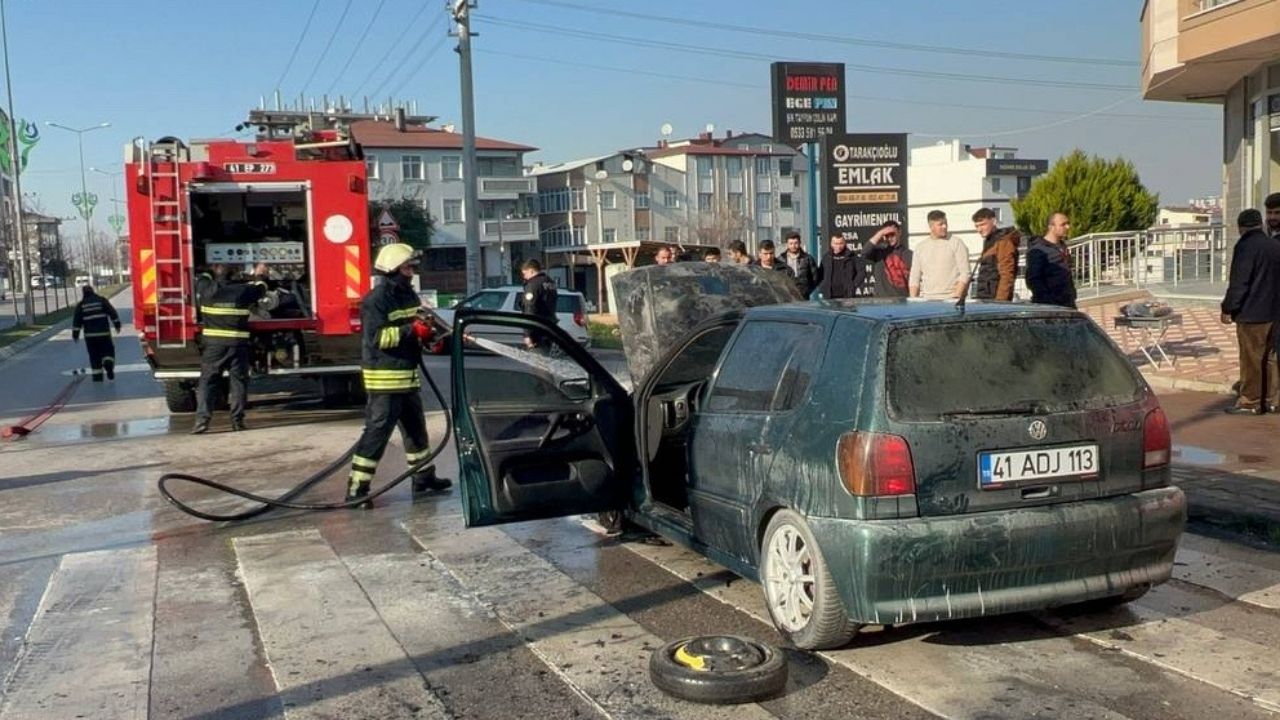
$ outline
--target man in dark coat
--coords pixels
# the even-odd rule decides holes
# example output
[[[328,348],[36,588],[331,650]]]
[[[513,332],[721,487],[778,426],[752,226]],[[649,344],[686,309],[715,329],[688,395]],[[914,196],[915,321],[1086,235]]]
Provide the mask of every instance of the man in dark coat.
[[[1225,411],[1232,414],[1257,414],[1275,410],[1280,401],[1280,385],[1274,353],[1275,327],[1280,311],[1280,244],[1263,230],[1262,214],[1249,208],[1238,215],[1238,225],[1241,236],[1234,249],[1230,270],[1228,287],[1221,305],[1221,321],[1225,324],[1235,323],[1239,351],[1240,373],[1240,388],[1236,403]]]
[[[93,382],[102,382],[104,370],[108,380],[114,380],[114,344],[111,332],[112,326],[118,335],[122,327],[117,312],[107,299],[97,294],[92,287],[87,285],[82,288],[83,299],[75,307],[72,325],[72,342],[78,342],[80,334],[84,333],[86,350],[88,351]]]
[[[1076,297],[1070,253],[1066,243],[1070,227],[1069,218],[1063,213],[1052,213],[1044,236],[1033,238],[1028,248],[1027,258],[1026,283],[1032,294],[1032,303],[1058,305],[1071,308],[1076,308]]]
[[[907,297],[909,293],[909,277],[912,259],[911,251],[904,245],[901,236],[901,226],[897,221],[889,220],[868,240],[863,249],[863,259],[871,265],[874,284],[872,290],[875,297]]]
[[[1019,246],[1022,237],[1014,227],[1002,228],[998,227],[996,214],[992,209],[984,207],[974,213],[972,217],[976,229],[984,242],[978,266],[975,287],[975,299],[986,300],[1011,301],[1018,267]]]
[[[524,283],[521,299],[522,313],[542,318],[554,325],[557,321],[556,311],[558,292],[556,283],[544,273],[540,262],[535,259],[528,259],[523,264],[521,270]],[[529,331],[526,335],[525,344],[530,349],[546,352],[550,350],[550,341],[542,331]],[[670,248],[663,247],[659,252],[667,251],[667,265],[670,261]]]
[[[861,256],[849,249],[842,234],[837,232],[831,237],[829,250],[824,254],[817,273],[816,283],[819,292],[824,299],[854,298],[859,288],[864,261]]]
[[[795,279],[795,284],[802,298],[807,299],[815,287],[816,263],[813,257],[803,250],[800,232],[792,230],[786,234],[786,250],[782,257],[782,261],[790,270]]]

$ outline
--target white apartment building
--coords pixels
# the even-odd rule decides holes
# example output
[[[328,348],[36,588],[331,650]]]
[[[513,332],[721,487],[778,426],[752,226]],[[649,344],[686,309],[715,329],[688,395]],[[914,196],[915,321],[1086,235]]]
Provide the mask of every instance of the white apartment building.
[[[909,153],[908,180],[908,235],[911,240],[928,237],[927,213],[935,209],[946,212],[951,233],[965,242],[971,253],[981,251],[981,239],[974,229],[971,217],[982,206],[995,210],[1000,227],[1014,225],[1011,201],[1025,194],[1029,189],[1033,178],[1048,171],[1048,160],[1018,158],[1016,147],[973,147],[954,139],[927,146],[912,148]]]
[[[423,286],[449,292],[465,291],[465,222],[467,210],[464,200],[462,135],[453,131],[411,124],[398,125],[392,120],[364,120],[351,123],[352,136],[363,148],[367,164],[369,196],[372,201],[393,201],[406,198],[419,201],[436,223],[431,245],[423,260]],[[538,149],[514,142],[478,137],[476,141],[482,275],[486,286],[510,284],[522,259],[538,255],[537,217],[534,210],[535,180],[523,176],[524,154]]]

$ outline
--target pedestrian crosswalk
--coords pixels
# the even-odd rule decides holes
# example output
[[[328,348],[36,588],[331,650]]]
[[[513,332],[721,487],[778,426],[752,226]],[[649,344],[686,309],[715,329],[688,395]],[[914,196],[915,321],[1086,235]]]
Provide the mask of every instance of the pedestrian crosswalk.
[[[328,514],[316,520],[240,527],[227,532],[62,555],[52,572],[5,575],[45,584],[38,605],[19,629],[22,645],[1,670],[0,720],[63,718],[632,718],[911,717],[982,718],[1263,718],[1280,716],[1280,608],[1280,561],[1253,563],[1192,537],[1180,552],[1175,580],[1127,607],[1093,612],[1062,610],[950,623],[867,629],[848,647],[815,655],[790,654],[796,670],[784,698],[738,707],[697,706],[663,695],[648,679],[651,650],[689,631],[744,631],[775,642],[758,585],[732,576],[700,555],[666,543],[606,540],[576,519],[527,524],[518,529],[464,529],[454,500],[447,498],[398,510]],[[645,581],[628,585],[628,578],[583,578],[624,568]],[[884,692],[875,702],[848,690],[859,685]],[[692,609],[673,619],[662,608],[673,604]]]

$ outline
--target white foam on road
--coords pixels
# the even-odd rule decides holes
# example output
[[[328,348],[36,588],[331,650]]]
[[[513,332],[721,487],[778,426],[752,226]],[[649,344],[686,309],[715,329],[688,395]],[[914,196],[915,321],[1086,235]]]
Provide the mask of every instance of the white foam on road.
[[[233,544],[259,633],[288,718],[386,717],[443,718],[449,717],[346,567],[319,533],[313,530],[260,535],[234,539]]]
[[[53,718],[91,717],[97,720],[145,718],[148,712],[157,563],[154,545],[120,550],[79,553],[64,556],[49,582],[26,637],[22,651],[6,681],[0,720],[47,720]]]

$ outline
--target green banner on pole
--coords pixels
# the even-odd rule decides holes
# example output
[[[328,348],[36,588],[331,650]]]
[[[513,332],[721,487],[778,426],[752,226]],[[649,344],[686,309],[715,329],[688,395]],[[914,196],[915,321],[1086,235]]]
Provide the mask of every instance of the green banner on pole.
[[[27,166],[30,152],[40,140],[39,127],[33,122],[22,120],[11,123],[6,114],[0,111],[0,164],[0,170],[7,174],[13,174],[14,166],[11,150],[11,134],[16,128],[19,156],[19,169],[24,171]]]

